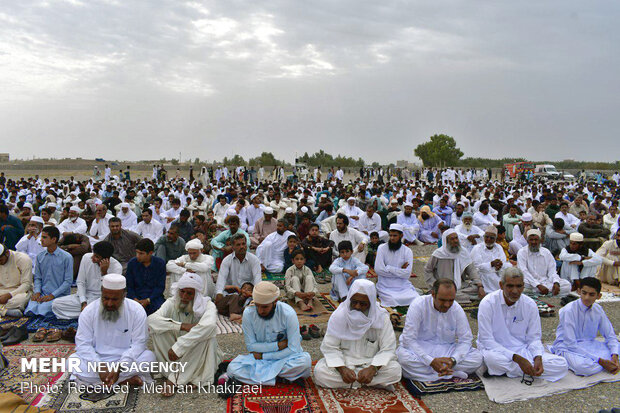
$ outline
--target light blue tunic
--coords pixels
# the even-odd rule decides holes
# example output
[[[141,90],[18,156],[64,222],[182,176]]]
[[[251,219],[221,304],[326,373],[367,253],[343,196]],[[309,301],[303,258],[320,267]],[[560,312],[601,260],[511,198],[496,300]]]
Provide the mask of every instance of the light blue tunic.
[[[227,369],[228,375],[248,384],[275,385],[276,376],[292,381],[302,377],[309,377],[311,373],[311,356],[302,350],[298,318],[293,308],[287,304],[277,301],[275,313],[272,318],[267,320],[259,316],[255,306],[247,307],[243,314],[242,325],[246,346],[250,354],[237,356],[229,365]],[[278,341],[288,339],[288,347],[282,350],[278,350]],[[258,360],[254,357],[253,352],[262,353],[262,359]]]
[[[350,285],[357,279],[365,279],[368,271],[369,267],[361,262],[358,258],[352,257],[346,261],[343,258],[339,257],[330,265],[329,271],[333,274],[332,281],[332,288],[330,292],[331,299],[338,300],[344,299],[347,297]],[[353,280],[351,284],[347,285],[346,280],[350,275],[343,273],[343,269],[353,270],[357,270],[358,276]]]
[[[46,250],[39,253],[36,258],[34,277],[34,293],[40,293],[41,296],[51,294],[56,298],[70,294],[71,285],[73,280],[73,258],[71,254],[59,248],[57,248],[52,254]],[[52,301],[41,303],[30,300],[24,313],[29,316],[37,315],[44,316],[53,314],[52,309]]]

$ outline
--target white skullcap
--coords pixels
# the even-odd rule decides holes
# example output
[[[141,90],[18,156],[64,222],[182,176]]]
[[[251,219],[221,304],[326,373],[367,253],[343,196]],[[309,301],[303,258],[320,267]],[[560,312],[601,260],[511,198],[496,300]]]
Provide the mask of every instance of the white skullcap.
[[[78,214],[82,211],[81,210],[80,208],[76,206],[72,206],[71,208],[70,206],[70,211],[75,212],[79,213]]]
[[[120,208],[128,208],[130,207],[129,203],[125,202],[124,202],[120,204]]]
[[[527,231],[527,237],[529,237],[535,235],[539,237],[541,237],[541,231],[538,229],[531,229]]]
[[[102,282],[102,287],[107,289],[114,290],[124,290],[126,287],[126,279],[122,274],[117,274],[111,273],[113,274],[108,274],[103,277]]]
[[[193,249],[199,250],[202,251],[203,247],[203,245],[199,239],[192,239],[186,243],[185,248],[186,250]]]
[[[175,284],[176,289],[178,290],[182,289],[189,288],[195,289],[197,294],[202,294],[204,285],[204,281],[202,279],[199,275],[195,273],[185,272],[179,280]]]
[[[258,304],[269,304],[277,300],[280,296],[280,290],[277,286],[270,282],[266,281],[261,281],[254,287],[252,296],[255,303]]]
[[[286,214],[293,213],[293,209],[291,207],[287,207],[285,210],[285,212]]]
[[[531,214],[529,213],[525,213],[521,216],[521,220],[524,221],[531,221],[533,219]]]
[[[49,207],[56,207],[57,205],[55,202],[51,202],[46,205]]]
[[[410,202],[406,202],[402,204],[404,205],[402,206],[409,207],[413,207],[413,204]]]
[[[273,215],[274,211],[273,212],[273,208],[269,207],[266,207],[264,210],[264,214],[271,215]]]
[[[573,233],[571,233],[569,238],[571,242],[572,241],[577,242],[582,242],[584,241],[584,237],[581,233],[575,232]]]
[[[250,197],[250,201],[252,201],[257,195],[258,194],[254,194]]]
[[[53,218],[50,218],[48,221],[47,225],[50,226],[56,226],[57,224],[57,220]]]
[[[351,196],[352,197],[348,197],[347,200],[347,202],[353,200],[351,201],[355,201],[355,198]]]
[[[28,209],[33,210],[32,204],[27,202],[25,202],[22,207],[23,208],[30,208]]]
[[[391,204],[398,203],[398,200],[396,199],[392,199],[390,202]]]
[[[402,233],[404,232],[403,226],[400,224],[394,223],[390,225],[389,230],[392,231],[398,231]]]
[[[41,217],[37,216],[32,216],[30,220],[30,222],[34,222],[42,224],[44,224],[44,220]]]
[[[303,213],[307,213],[308,212],[308,208],[306,206],[302,206],[301,209],[301,210]]]

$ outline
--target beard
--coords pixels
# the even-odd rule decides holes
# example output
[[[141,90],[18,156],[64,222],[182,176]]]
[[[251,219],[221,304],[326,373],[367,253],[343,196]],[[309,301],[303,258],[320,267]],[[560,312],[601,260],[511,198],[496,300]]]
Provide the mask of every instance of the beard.
[[[193,301],[191,301],[187,303],[183,303],[179,301],[177,305],[177,309],[181,312],[185,312],[184,313],[193,311]]]
[[[453,253],[457,253],[459,252],[461,248],[460,245],[453,246],[449,245],[448,248],[449,252]]]
[[[410,217],[412,214],[413,213],[409,213],[403,212],[403,213],[406,217]]]
[[[488,250],[489,249],[493,249],[494,245],[496,244],[494,243],[489,243],[491,244],[486,243],[485,244]]]
[[[535,253],[540,251],[540,246],[532,247],[534,246],[529,246],[529,251]]]
[[[102,305],[100,310],[100,314],[103,321],[108,321],[113,323],[117,321],[120,317],[120,312],[123,307],[123,306],[122,302],[118,309],[112,310],[108,310]]]
[[[394,243],[393,244],[390,240],[388,243],[388,247],[390,251],[396,251],[400,249],[402,245],[402,240],[400,240]]]
[[[277,303],[274,303],[272,310],[265,316],[263,316],[257,312],[258,315],[263,319],[268,320],[272,318],[273,318],[274,315],[277,307]]]
[[[465,223],[462,224],[465,229],[469,231],[469,229],[470,231],[473,225],[472,223],[467,224]]]

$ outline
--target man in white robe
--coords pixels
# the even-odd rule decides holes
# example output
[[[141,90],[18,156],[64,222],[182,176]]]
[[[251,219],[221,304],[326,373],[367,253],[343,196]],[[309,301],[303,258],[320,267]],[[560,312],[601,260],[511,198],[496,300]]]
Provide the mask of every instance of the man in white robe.
[[[378,276],[377,287],[377,291],[382,306],[408,306],[419,295],[410,280],[413,263],[413,254],[411,249],[402,243],[403,238],[404,228],[398,224],[392,224],[390,227],[388,243],[380,245],[377,252],[374,269]]]
[[[69,359],[79,359],[78,364],[80,371],[72,371],[71,380],[76,380],[83,385],[105,385],[122,384],[127,383],[133,386],[138,386],[153,381],[149,372],[135,372],[141,366],[147,370],[149,365],[141,363],[151,363],[156,361],[155,355],[145,347],[149,336],[146,313],[140,304],[132,300],[126,298],[126,278],[120,274],[107,274],[102,281],[101,299],[96,300],[85,307],[79,318],[79,326],[75,337],[76,347],[76,352],[71,355]],[[121,372],[117,367],[116,371],[109,363],[107,368],[94,371],[88,369],[88,362],[93,363],[106,363],[121,362],[128,363],[130,371]]]
[[[365,213],[360,216],[358,225],[357,230],[368,236],[373,232],[378,232],[379,238],[385,242],[387,242],[388,238],[388,233],[382,230],[381,224],[381,220],[380,216],[376,212],[375,207],[371,204],[369,204],[366,209],[366,213]]]
[[[124,229],[133,231],[135,226],[137,225],[137,217],[135,213],[131,209],[129,203],[124,202],[119,205],[120,209],[116,216],[121,220],[121,225]]]
[[[350,293],[345,301],[340,304],[329,320],[326,333],[320,347],[324,357],[317,362],[314,371],[314,379],[317,385],[328,388],[357,388],[367,386],[393,390],[393,385],[401,379],[401,368],[396,359],[396,340],[388,312],[377,304],[375,284],[368,280],[355,280],[351,286]]]
[[[477,344],[482,355],[489,374],[499,376],[505,374],[510,378],[531,376],[554,382],[564,377],[567,372],[567,361],[561,357],[545,352],[541,340],[541,328],[539,312],[536,303],[529,297],[522,295],[525,285],[524,276],[517,267],[512,267],[505,270],[500,281],[500,290],[490,293],[481,301],[478,312],[478,335]]]
[[[562,218],[564,222],[566,227],[569,227],[576,231],[581,223],[579,219],[569,212],[569,204],[564,201],[560,203],[560,210],[555,214],[554,218]]]
[[[490,206],[484,201],[480,206],[479,210],[473,214],[474,223],[478,228],[483,229],[490,225],[495,225],[497,226],[501,224],[497,221],[490,211]]]
[[[461,240],[461,244],[469,253],[477,245],[481,243],[484,234],[484,230],[474,225],[473,224],[473,218],[471,213],[465,212],[462,217],[462,223],[454,228]]]
[[[420,245],[423,243],[417,239],[418,234],[420,230],[420,223],[418,219],[413,211],[413,204],[410,202],[405,202],[403,205],[404,211],[397,215],[396,223],[403,227],[404,237],[404,242],[409,244],[414,243]]]
[[[122,273],[122,265],[112,256],[114,252],[114,248],[111,243],[104,241],[100,241],[93,246],[93,252],[85,254],[82,258],[79,268],[76,282],[77,286],[77,293],[55,299],[52,304],[52,310],[58,319],[77,319],[82,311],[87,305],[101,297],[101,287],[102,277],[109,273],[114,274]]]
[[[28,256],[24,253],[10,250],[0,243],[0,318],[6,315],[14,317],[21,317],[26,306],[32,294],[33,286],[32,262]]]
[[[350,196],[347,200],[347,204],[338,210],[338,213],[341,213],[345,215],[349,218],[350,227],[357,229],[359,225],[359,221],[364,213],[360,208],[355,205],[356,198]]]
[[[26,228],[26,234],[19,240],[15,246],[15,250],[27,254],[34,264],[37,255],[46,249],[41,245],[41,232],[44,222],[42,218],[38,216],[32,216]]]
[[[227,377],[248,384],[261,384],[265,386],[274,386],[277,378],[304,385],[305,378],[311,375],[311,356],[302,350],[299,322],[294,309],[289,305],[278,300],[280,296],[280,289],[272,283],[266,281],[262,281],[254,287],[253,294],[254,306],[247,307],[243,312],[242,325],[246,347],[250,354],[236,356],[229,364],[226,373]]]
[[[174,260],[169,260],[166,265],[166,271],[170,276],[170,283],[176,283],[185,272],[196,273],[203,281],[203,288],[201,288],[205,295],[211,298],[215,296],[215,286],[211,272],[215,261],[213,257],[207,254],[202,254],[203,245],[197,238],[189,241],[185,244],[186,254]]]
[[[110,232],[109,227],[109,219],[113,216],[110,214],[108,214],[107,206],[105,204],[101,204],[96,207],[95,215],[95,219],[91,222],[91,227],[88,233],[89,239],[92,247],[96,243],[103,240]]]
[[[560,278],[557,272],[555,259],[548,249],[540,246],[541,232],[537,229],[530,229],[527,233],[527,239],[528,245],[520,249],[517,255],[517,263],[519,268],[524,275],[526,287],[529,291],[544,295],[551,294],[555,296],[563,297],[569,294],[571,290],[571,283],[564,279]]]
[[[57,227],[61,234],[61,237],[65,237],[67,235],[71,233],[86,234],[87,229],[87,225],[85,220],[79,217],[79,215],[81,212],[80,208],[76,206],[71,206],[69,213],[69,217],[61,222]]]
[[[219,349],[216,337],[217,327],[217,310],[215,305],[209,297],[204,296],[203,288],[204,284],[200,276],[193,273],[185,273],[172,287],[172,296],[156,311],[147,318],[154,350],[157,360],[165,363],[176,362],[184,364],[184,370],[178,373],[172,372],[165,372],[166,384],[163,395],[170,396],[174,394],[176,387],[189,384],[204,387],[213,382],[215,372],[222,359],[223,354]]]
[[[142,221],[135,226],[134,231],[143,238],[147,238],[156,243],[163,234],[164,232],[164,225],[159,222],[153,218],[153,211],[147,208],[141,213]]]
[[[256,222],[264,216],[265,207],[262,203],[262,197],[255,194],[250,197],[251,204],[245,208],[246,215],[247,219],[247,232],[251,234],[254,232],[254,227]]]
[[[339,255],[337,247],[341,241],[350,241],[353,247],[353,256],[363,263],[366,259],[368,238],[364,234],[353,228],[349,228],[349,218],[343,214],[338,214],[336,217],[336,229],[329,234],[329,240],[334,242],[333,252],[335,257]]]
[[[551,349],[552,352],[565,358],[568,364],[568,368],[577,375],[584,376],[590,376],[605,370],[612,374],[616,374],[620,371],[619,352],[619,343],[613,327],[601,305],[594,302],[601,297],[601,282],[593,277],[583,278],[579,290],[580,299],[571,302],[560,310],[560,320],[556,332],[556,339]],[[604,342],[596,339],[599,334],[604,338]]]
[[[459,304],[455,300],[457,291],[454,282],[448,279],[438,279],[432,287],[432,294],[419,297],[413,301],[408,311],[403,332],[400,337],[400,345],[397,351],[398,360],[403,369],[403,376],[412,380],[425,381],[433,381],[455,377],[467,378],[469,374],[474,372],[482,365],[482,354],[472,346],[473,337],[466,314]]]
[[[248,282],[255,286],[262,280],[260,261],[255,255],[247,251],[247,242],[245,236],[241,234],[236,234],[231,237],[231,241],[233,252],[225,257],[222,262],[219,271],[215,288],[215,301],[231,293],[240,293],[242,285]]]
[[[562,261],[562,266],[560,272],[560,277],[579,286],[579,280],[589,277],[595,277],[598,268],[603,262],[603,258],[598,255],[588,248],[583,245],[584,237],[581,233],[575,232],[569,236],[570,241],[569,245],[561,250],[558,260]]]
[[[285,230],[288,224],[285,219],[278,219],[276,231],[268,235],[258,247],[256,250],[256,255],[260,260],[262,269],[274,273],[280,273],[283,271],[284,263],[284,251],[287,247],[287,241],[289,236],[294,235],[291,231]]]
[[[528,213],[524,213],[521,217],[521,223],[514,226],[513,231],[513,240],[509,244],[509,252],[511,256],[516,255],[521,248],[527,245],[527,240],[525,236],[529,230],[533,228],[533,218],[532,214]]]
[[[499,281],[501,277],[501,272],[512,264],[508,261],[505,253],[502,247],[496,243],[498,232],[496,226],[488,226],[485,231],[484,236],[484,242],[477,245],[472,249],[471,254],[472,261],[476,265],[485,293],[488,294],[499,289]]]

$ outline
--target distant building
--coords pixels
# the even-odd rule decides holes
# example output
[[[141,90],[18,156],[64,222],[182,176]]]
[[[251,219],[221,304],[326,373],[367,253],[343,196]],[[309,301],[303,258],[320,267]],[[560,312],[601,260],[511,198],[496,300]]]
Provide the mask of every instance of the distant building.
[[[400,168],[404,168],[408,167],[408,161],[406,160],[399,160],[396,162],[396,166]]]
[[[9,162],[10,158],[9,155],[9,153],[0,153],[0,162]]]

